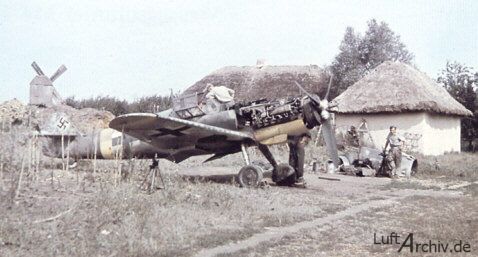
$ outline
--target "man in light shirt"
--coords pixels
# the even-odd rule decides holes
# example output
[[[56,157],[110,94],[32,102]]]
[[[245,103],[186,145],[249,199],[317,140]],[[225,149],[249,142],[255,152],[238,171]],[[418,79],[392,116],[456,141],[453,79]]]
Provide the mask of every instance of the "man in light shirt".
[[[235,91],[224,86],[215,86],[211,83],[207,83],[207,84],[203,91],[203,96],[199,103],[202,109],[209,113],[211,112],[215,112],[227,110],[235,105],[234,97]]]
[[[221,103],[228,103],[234,100],[235,91],[231,89],[224,86],[215,86],[209,82],[206,86],[205,91],[206,95],[205,98],[208,99],[214,99],[220,102]]]
[[[394,126],[390,126],[390,131],[387,137],[386,144],[384,150],[385,153],[389,145],[390,149],[386,157],[388,159],[389,167],[391,170],[391,176],[392,178],[397,176],[397,172],[400,171],[401,162],[402,156],[402,149],[405,139],[401,136],[397,134],[396,127]]]

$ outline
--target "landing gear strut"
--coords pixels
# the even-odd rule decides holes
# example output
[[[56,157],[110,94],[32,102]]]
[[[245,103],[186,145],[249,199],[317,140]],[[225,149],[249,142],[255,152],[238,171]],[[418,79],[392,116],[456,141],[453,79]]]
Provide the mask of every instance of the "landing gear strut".
[[[293,176],[295,172],[294,168],[293,167],[289,165],[284,163],[278,164],[277,163],[274,158],[267,145],[259,144],[258,147],[261,152],[273,167],[272,176],[272,180],[279,185],[283,186],[287,186],[292,185],[295,181],[295,177]]]
[[[250,161],[249,154],[248,154],[246,146],[243,144],[241,144],[241,149],[246,165],[239,171],[238,178],[239,184],[243,187],[259,187],[263,179],[263,172],[262,168],[256,165],[252,165]]]
[[[257,144],[258,148],[264,156],[273,167],[272,174],[272,179],[276,184],[282,186],[289,186],[295,183],[295,171],[293,167],[288,164],[283,163],[278,165],[268,146],[261,144]],[[256,165],[251,164],[248,152],[246,146],[242,143],[241,149],[246,165],[239,171],[238,178],[239,182],[242,187],[257,187],[261,184],[263,177],[263,169]]]

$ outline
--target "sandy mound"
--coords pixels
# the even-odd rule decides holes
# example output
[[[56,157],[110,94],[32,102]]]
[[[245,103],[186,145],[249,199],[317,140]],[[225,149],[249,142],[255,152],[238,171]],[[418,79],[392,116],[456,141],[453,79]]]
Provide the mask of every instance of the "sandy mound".
[[[65,105],[61,105],[48,108],[44,108],[35,106],[25,105],[17,99],[14,99],[0,104],[0,128],[6,130],[13,126],[22,126],[37,130],[56,125],[57,124],[53,124],[54,117],[64,118],[69,121],[77,132],[82,133],[87,133],[96,129],[107,128],[110,121],[114,118],[113,114],[107,111],[102,111],[90,108],[78,109]]]
[[[28,110],[27,106],[23,105],[19,100],[15,99],[1,103],[3,104],[0,104],[0,121],[4,125],[2,126],[7,127],[11,124],[15,125],[16,124],[21,124],[23,121],[28,119]]]

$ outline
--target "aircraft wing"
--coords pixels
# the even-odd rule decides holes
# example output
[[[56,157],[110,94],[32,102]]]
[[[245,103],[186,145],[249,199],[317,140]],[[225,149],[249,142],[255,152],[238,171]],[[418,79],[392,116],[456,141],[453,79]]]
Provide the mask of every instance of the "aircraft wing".
[[[172,117],[159,115],[151,113],[133,113],[131,114],[121,115],[112,120],[109,125],[112,128],[125,133],[146,142],[150,143],[156,138],[162,136],[170,135],[179,137],[183,135],[192,134],[197,134],[201,137],[205,137],[215,135],[224,135],[236,140],[247,139],[253,139],[252,134],[246,132],[236,131],[193,121]]]

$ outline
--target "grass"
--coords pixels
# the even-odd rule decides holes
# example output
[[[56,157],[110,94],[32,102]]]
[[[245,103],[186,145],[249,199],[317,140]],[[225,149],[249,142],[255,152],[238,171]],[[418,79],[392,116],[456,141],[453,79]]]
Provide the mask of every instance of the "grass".
[[[424,178],[444,176],[448,178],[454,178],[472,181],[478,180],[478,153],[468,153],[465,152],[461,153],[451,153],[439,156],[430,156],[416,155],[418,162],[418,172],[416,176]]]
[[[15,141],[0,133],[0,160],[4,164],[0,183],[0,256],[179,256],[190,256],[199,250],[246,238],[266,227],[279,227],[317,218],[343,209],[364,199],[359,197],[348,199],[341,195],[323,195],[324,191],[318,191],[271,187],[262,189],[245,189],[224,180],[220,183],[213,183],[206,179],[196,180],[192,177],[177,175],[179,168],[202,167],[224,168],[230,172],[243,165],[240,154],[228,156],[205,166],[200,166],[203,158],[191,159],[179,165],[160,160],[160,166],[165,175],[166,183],[165,188],[150,195],[138,188],[145,174],[149,161],[138,160],[133,162],[124,161],[123,171],[131,170],[128,178],[118,183],[116,161],[97,161],[97,172],[93,174],[91,161],[82,161],[79,168],[69,172],[59,170],[62,166],[60,160],[41,158],[38,171],[25,154],[28,150],[30,138],[18,132]],[[472,172],[477,156],[464,154],[439,157],[439,169],[433,170],[434,159],[419,156],[420,176],[453,176],[472,180],[476,173]],[[324,148],[308,147],[306,163],[327,160]],[[304,247],[306,253],[317,249],[312,241],[323,237],[322,232],[317,231],[304,237],[310,244],[295,244],[294,248]],[[283,147],[273,147],[272,151],[280,162],[288,162],[288,151]],[[416,188],[421,185],[392,182],[391,187],[399,189]],[[334,243],[323,239],[319,245],[325,249],[334,248]],[[251,149],[252,160],[265,161],[258,152]],[[472,194],[476,194],[476,187],[472,185],[465,188]],[[325,237],[340,238],[337,234],[326,232]],[[469,163],[453,170],[451,164]],[[281,244],[296,240],[294,235]],[[354,223],[347,226],[362,226]],[[291,253],[286,249],[282,253]],[[20,172],[22,165],[25,172]]]
[[[464,188],[464,192],[469,195],[471,195],[473,197],[478,197],[478,184],[476,183],[474,183],[465,187]]]
[[[298,191],[289,195],[290,190],[282,188],[244,189],[230,183],[212,183],[207,180],[194,180],[176,175],[178,166],[165,161],[160,164],[166,178],[165,188],[150,195],[139,189],[148,161],[123,162],[123,170],[128,170],[132,163],[129,178],[119,183],[115,174],[117,163],[113,161],[97,161],[97,173],[92,173],[92,161],[81,161],[79,168],[68,172],[60,170],[62,166],[61,160],[42,157],[38,166],[39,170],[33,169],[36,165],[28,158],[30,138],[26,129],[13,133],[1,134],[0,157],[3,164],[0,181],[0,217],[0,256],[84,256],[88,255],[99,256],[121,255],[136,256],[188,256],[205,247],[211,247],[247,237],[266,227],[276,227],[318,217],[332,211],[344,208],[339,204],[324,198],[312,191]],[[215,167],[243,166],[239,153],[214,162]],[[278,162],[288,162],[287,149],[275,147],[271,150],[276,154]],[[179,167],[197,167],[201,162],[200,158],[187,161]],[[251,149],[253,159],[265,162],[257,150]],[[311,150],[308,158],[314,159]]]
[[[92,181],[90,172],[81,172],[78,182],[75,173],[68,173],[58,170],[53,171],[54,183],[50,183],[49,172],[44,172],[37,182],[30,182],[28,187],[24,185],[18,198],[9,206],[5,200],[11,197],[5,192],[1,192],[2,212],[0,212],[0,256],[30,256],[38,254],[45,256],[105,256],[116,255],[139,256],[188,256],[201,249],[245,238],[265,227],[283,226],[307,219],[312,219],[324,214],[331,209],[341,209],[341,205],[330,203],[307,191],[292,196],[284,197],[285,190],[281,188],[245,189],[231,184],[191,181],[174,174],[174,166],[170,166],[165,173],[166,188],[149,195],[137,188],[144,174],[137,172],[132,173],[130,180],[114,186],[111,173],[99,172]],[[309,204],[307,209],[302,207],[305,201]],[[53,217],[57,217],[52,220],[44,221]]]
[[[441,188],[437,186],[433,185],[424,185],[416,181],[402,180],[392,180],[390,183],[380,188],[384,190],[397,189],[403,189],[422,190],[441,190]]]
[[[419,196],[414,196],[403,199],[400,203],[388,207],[376,208],[325,226],[312,228],[304,232],[287,236],[278,241],[268,243],[254,248],[249,248],[238,253],[221,256],[348,256],[352,255],[357,256],[421,256],[425,253],[412,253],[404,251],[397,253],[399,246],[395,245],[373,245],[374,232],[378,235],[386,235],[395,232],[404,238],[409,233],[414,233],[414,242],[426,243],[430,240],[453,244],[460,240],[468,242],[472,248],[472,252],[467,255],[455,253],[440,253],[439,256],[476,256],[476,247],[478,243],[478,220],[476,213],[478,202],[471,198],[443,198]],[[436,256],[432,254],[428,256]]]

